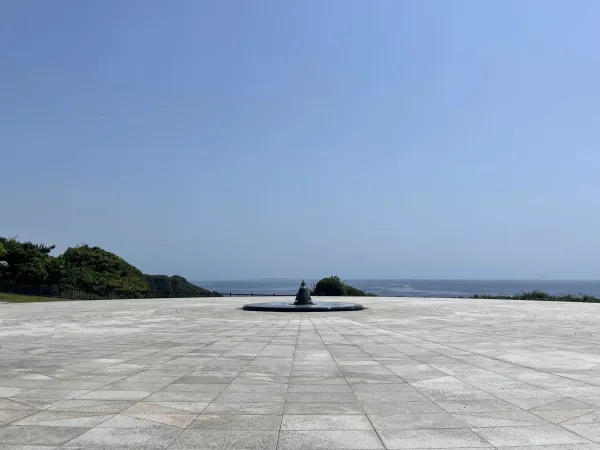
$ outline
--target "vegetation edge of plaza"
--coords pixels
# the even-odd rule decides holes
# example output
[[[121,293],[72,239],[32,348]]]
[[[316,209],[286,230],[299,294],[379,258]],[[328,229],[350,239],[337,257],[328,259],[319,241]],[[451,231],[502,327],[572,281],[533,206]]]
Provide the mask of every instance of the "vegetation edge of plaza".
[[[600,298],[598,298],[588,294],[574,294],[552,295],[542,291],[534,290],[529,292],[523,292],[519,294],[511,296],[509,295],[494,295],[478,294],[468,297],[472,299],[494,299],[517,300],[550,301],[569,302],[596,303],[600,303]]]
[[[186,297],[219,297],[223,294],[194,285],[181,276],[153,275],[146,274],[117,255],[98,247],[91,247],[85,244],[67,248],[63,253],[57,256],[50,255],[55,245],[38,244],[28,241],[21,242],[16,238],[0,237],[0,301],[18,302],[81,299],[90,299],[153,298],[181,296]],[[311,287],[311,295],[320,296],[375,296],[347,284],[335,275],[321,279]]]
[[[0,292],[0,301],[16,302],[64,300],[77,298],[72,292],[82,293],[89,299],[148,298],[168,297],[170,294],[194,297],[219,297],[223,294],[199,287],[187,281],[184,277],[146,274],[117,255],[98,247],[91,247],[85,244],[70,247],[58,256],[50,255],[55,246],[28,242],[21,242],[14,238],[0,237],[0,285],[29,287],[29,291]],[[321,279],[310,287],[311,296],[339,296],[364,297],[377,295],[359,289],[350,285],[338,276],[334,275]],[[535,300],[599,303],[600,299],[587,294],[554,296],[540,291],[531,291],[512,296],[494,295],[475,295],[469,298],[480,299]],[[62,292],[71,292],[63,298]],[[126,297],[118,293],[129,293]]]

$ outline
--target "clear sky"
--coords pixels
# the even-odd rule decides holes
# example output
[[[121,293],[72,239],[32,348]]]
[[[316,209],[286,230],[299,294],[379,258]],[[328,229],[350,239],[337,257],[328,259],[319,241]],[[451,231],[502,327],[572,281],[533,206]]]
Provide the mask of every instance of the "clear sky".
[[[596,0],[451,0],[156,1],[152,0],[5,0],[0,2],[0,234],[57,245],[57,251],[83,242],[118,253],[147,273],[181,274],[191,279],[232,279],[266,277],[319,277],[335,273],[345,277],[514,278],[599,279],[600,271],[600,3]]]

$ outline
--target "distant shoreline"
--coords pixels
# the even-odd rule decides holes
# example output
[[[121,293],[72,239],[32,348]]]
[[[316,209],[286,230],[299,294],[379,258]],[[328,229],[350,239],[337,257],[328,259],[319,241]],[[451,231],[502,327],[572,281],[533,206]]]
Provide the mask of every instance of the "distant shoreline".
[[[457,298],[468,298],[476,295],[480,296],[511,297],[520,295],[524,292],[540,291],[552,296],[580,296],[587,295],[600,298],[600,280],[457,280],[395,279],[349,279],[348,283],[366,292],[371,292],[380,296],[392,297]],[[262,280],[202,281],[193,283],[214,291],[225,293],[249,293],[274,295],[292,295],[297,291],[300,280],[290,279],[264,279]],[[306,279],[307,283],[311,284],[317,280]]]

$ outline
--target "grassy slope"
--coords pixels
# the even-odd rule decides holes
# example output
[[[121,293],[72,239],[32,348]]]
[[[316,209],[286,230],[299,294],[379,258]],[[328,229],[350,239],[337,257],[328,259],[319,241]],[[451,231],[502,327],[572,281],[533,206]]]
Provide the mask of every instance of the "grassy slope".
[[[0,302],[19,303],[39,302],[60,301],[67,301],[68,299],[53,298],[24,295],[4,293],[0,293]]]
[[[584,294],[576,295],[571,294],[561,295],[551,295],[545,292],[535,290],[530,292],[523,292],[514,296],[494,295],[481,294],[472,296],[473,299],[494,299],[517,300],[551,301],[572,302],[600,303],[600,298],[597,298],[591,295]]]

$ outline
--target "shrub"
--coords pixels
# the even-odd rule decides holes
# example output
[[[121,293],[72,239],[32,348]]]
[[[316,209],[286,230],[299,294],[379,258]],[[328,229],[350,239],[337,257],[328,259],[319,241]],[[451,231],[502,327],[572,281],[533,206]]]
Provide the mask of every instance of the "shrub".
[[[311,290],[311,295],[320,296],[363,296],[372,295],[347,284],[338,277],[340,276],[331,276],[329,277],[323,278],[314,285]]]

